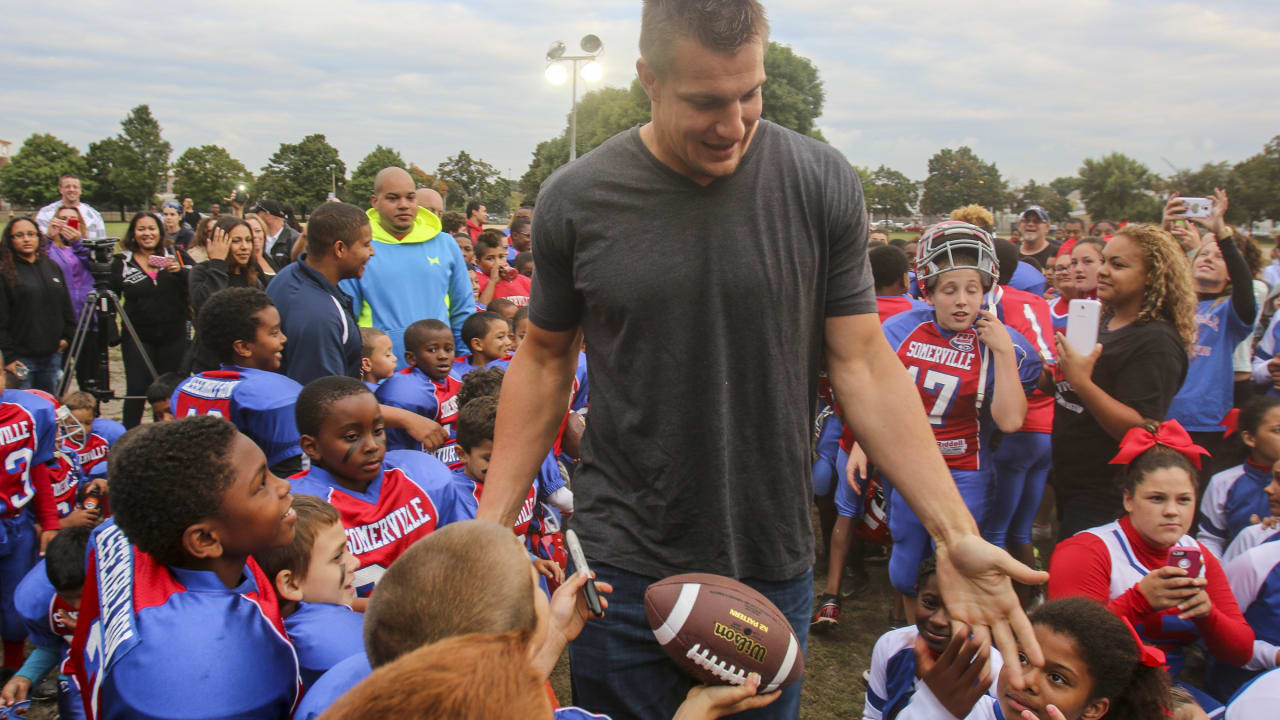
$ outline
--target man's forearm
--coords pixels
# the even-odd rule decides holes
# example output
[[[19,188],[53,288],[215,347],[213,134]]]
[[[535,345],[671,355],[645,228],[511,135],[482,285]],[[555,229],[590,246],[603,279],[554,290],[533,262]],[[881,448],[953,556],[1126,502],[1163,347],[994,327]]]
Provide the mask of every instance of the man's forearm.
[[[892,482],[895,490],[902,494],[934,540],[945,540],[956,535],[977,533],[977,526],[965,504],[938,449],[917,390],[897,357],[882,338],[879,343],[871,343],[853,360],[838,361],[828,355],[829,374],[839,402],[855,435],[869,457]]]
[[[526,352],[523,345],[511,363],[503,383],[495,430],[493,454],[477,516],[504,525],[512,524],[534,478],[553,443],[566,409],[577,360],[576,353],[560,356],[533,351]]]

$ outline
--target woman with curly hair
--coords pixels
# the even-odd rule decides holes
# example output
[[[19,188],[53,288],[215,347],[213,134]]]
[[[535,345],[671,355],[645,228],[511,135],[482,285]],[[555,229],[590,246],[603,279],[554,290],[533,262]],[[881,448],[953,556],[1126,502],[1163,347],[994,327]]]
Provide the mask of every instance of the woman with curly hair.
[[[1104,248],[1103,263],[1097,274],[1097,294],[1103,308],[1096,348],[1072,348],[1061,333],[1056,334],[1059,362],[1055,376],[1057,405],[1053,429],[1053,472],[1060,522],[1059,538],[1115,520],[1122,510],[1120,486],[1115,466],[1109,464],[1127,431],[1148,421],[1163,421],[1187,374],[1190,349],[1195,345],[1198,331],[1195,320],[1197,296],[1192,286],[1189,262],[1174,237],[1155,225],[1130,224],[1119,230]]]
[[[9,387],[20,389],[37,389],[55,393],[61,369],[61,354],[66,350],[75,327],[75,317],[61,268],[47,257],[37,222],[29,217],[17,217],[10,221],[0,235],[0,352],[4,358],[5,379]]]

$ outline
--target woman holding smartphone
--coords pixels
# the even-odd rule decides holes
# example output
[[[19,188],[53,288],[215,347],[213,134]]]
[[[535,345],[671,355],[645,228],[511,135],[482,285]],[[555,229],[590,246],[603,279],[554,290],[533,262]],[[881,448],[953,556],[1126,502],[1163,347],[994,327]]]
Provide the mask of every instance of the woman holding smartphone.
[[[38,225],[31,217],[18,217],[9,222],[0,238],[0,351],[4,355],[6,381],[10,387],[55,392],[61,367],[61,353],[66,350],[75,327],[75,320],[61,269],[47,257]]]
[[[128,398],[124,403],[124,424],[131,429],[140,422],[145,403],[144,394],[153,379],[142,356],[143,351],[150,357],[157,375],[181,370],[189,344],[187,325],[189,318],[187,282],[191,259],[184,251],[167,247],[161,221],[151,213],[140,212],[133,217],[121,242],[125,252],[116,256],[111,267],[111,287],[121,298],[141,342],[140,348],[127,332],[123,333],[122,345]]]
[[[248,220],[233,216],[223,216],[217,220],[211,231],[206,244],[209,259],[192,267],[189,280],[189,297],[194,319],[198,317],[202,307],[214,293],[229,287],[249,287],[264,289],[274,274],[268,275],[262,271],[260,263],[264,262],[260,250],[261,246],[254,242],[253,231]],[[202,347],[198,336],[192,369],[196,373],[219,368],[219,360]]]
[[[77,322],[84,309],[85,300],[94,283],[90,270],[90,251],[81,241],[88,237],[86,224],[79,207],[63,205],[57,209],[47,229],[47,240],[46,250],[50,259],[62,269]],[[85,388],[97,370],[97,333],[89,332],[84,337],[75,369],[77,381],[81,388]]]
[[[1107,461],[1116,454],[1120,439],[1132,428],[1164,418],[1187,373],[1189,351],[1196,341],[1195,302],[1187,259],[1172,236],[1153,225],[1129,225],[1119,230],[1103,250],[1103,263],[1097,273],[1097,295],[1102,304],[1096,348],[1072,348],[1061,332],[1056,335],[1059,362],[1055,376],[1056,405],[1053,429],[1053,478],[1058,502],[1061,538],[1114,520],[1121,514],[1121,493],[1116,468]]]
[[[1125,513],[1119,520],[1086,530],[1058,544],[1050,563],[1049,600],[1078,595],[1092,598],[1135,627],[1145,643],[1164,650],[1170,674],[1176,680],[1184,664],[1183,648],[1202,640],[1215,660],[1234,666],[1243,665],[1253,657],[1255,635],[1238,607],[1224,570],[1212,553],[1188,534],[1196,512],[1197,466],[1204,452],[1175,420],[1157,426],[1154,422],[1130,430],[1120,445],[1120,452],[1111,462],[1124,465],[1123,498]],[[1230,698],[1217,698],[1217,704],[1203,690],[1187,687],[1207,712]]]

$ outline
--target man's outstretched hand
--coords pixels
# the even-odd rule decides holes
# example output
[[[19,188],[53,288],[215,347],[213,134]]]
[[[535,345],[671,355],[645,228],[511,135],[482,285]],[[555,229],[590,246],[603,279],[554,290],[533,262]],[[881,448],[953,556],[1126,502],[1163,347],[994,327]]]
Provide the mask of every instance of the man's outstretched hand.
[[[1028,585],[1039,585],[1048,582],[1048,573],[1033,570],[1012,558],[1007,552],[988,543],[976,534],[966,534],[946,543],[938,542],[936,556],[940,587],[947,610],[954,621],[961,621],[971,626],[975,641],[986,640],[997,647],[1002,655],[1010,660],[1017,657],[1019,643],[1033,665],[1042,666],[1045,659],[1009,579]],[[1011,675],[1015,687],[1022,688],[1021,673]]]

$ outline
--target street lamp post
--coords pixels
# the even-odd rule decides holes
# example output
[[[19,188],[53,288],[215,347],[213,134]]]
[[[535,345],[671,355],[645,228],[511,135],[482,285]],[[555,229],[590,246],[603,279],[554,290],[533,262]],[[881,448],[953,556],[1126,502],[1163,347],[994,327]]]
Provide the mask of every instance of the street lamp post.
[[[588,34],[581,39],[580,46],[585,55],[571,56],[564,55],[566,48],[563,42],[559,41],[554,42],[547,51],[545,76],[550,83],[557,85],[561,84],[567,79],[566,75],[572,74],[572,100],[570,122],[569,158],[571,162],[576,159],[576,121],[577,81],[580,72],[586,82],[596,82],[601,78],[603,70],[596,58],[603,52],[603,43],[595,34]],[[571,73],[567,73],[561,62],[570,62],[572,67]],[[580,71],[578,63],[583,63]]]

